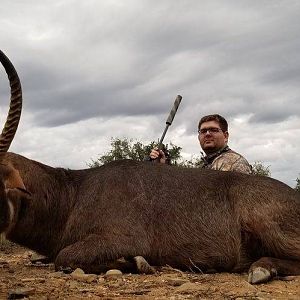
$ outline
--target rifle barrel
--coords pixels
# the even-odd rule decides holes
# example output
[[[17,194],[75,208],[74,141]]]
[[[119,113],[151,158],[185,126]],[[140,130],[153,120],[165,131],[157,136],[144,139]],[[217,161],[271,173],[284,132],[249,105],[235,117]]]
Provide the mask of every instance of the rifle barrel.
[[[166,121],[166,126],[160,140],[158,145],[158,149],[161,150],[163,140],[169,127],[172,123],[178,108],[181,102],[182,98],[182,96],[178,94],[175,100],[174,104]]]

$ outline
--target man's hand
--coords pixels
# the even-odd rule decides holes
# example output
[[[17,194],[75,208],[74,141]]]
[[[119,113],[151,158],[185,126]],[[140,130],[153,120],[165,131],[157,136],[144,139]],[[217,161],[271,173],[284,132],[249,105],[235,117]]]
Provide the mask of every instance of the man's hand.
[[[156,148],[152,149],[150,154],[150,158],[153,160],[160,158],[159,159],[159,163],[161,163],[165,164],[166,162],[166,158],[165,154],[162,150],[158,150],[157,146]]]

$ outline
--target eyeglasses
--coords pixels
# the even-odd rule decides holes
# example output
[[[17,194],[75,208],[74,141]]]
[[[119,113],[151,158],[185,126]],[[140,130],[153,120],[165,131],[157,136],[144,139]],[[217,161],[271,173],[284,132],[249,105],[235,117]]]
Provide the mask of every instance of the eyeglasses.
[[[206,128],[200,129],[199,128],[198,133],[203,135],[209,132],[210,133],[215,134],[222,131],[222,129],[213,127],[209,128]]]

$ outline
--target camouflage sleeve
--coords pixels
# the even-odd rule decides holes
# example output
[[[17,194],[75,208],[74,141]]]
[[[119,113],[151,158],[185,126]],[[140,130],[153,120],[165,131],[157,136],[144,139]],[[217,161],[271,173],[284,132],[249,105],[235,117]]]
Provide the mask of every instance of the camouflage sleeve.
[[[229,152],[231,153],[225,153],[217,157],[213,162],[211,168],[216,170],[229,171],[234,171],[243,173],[247,174],[251,174],[252,170],[251,166],[245,158],[239,154],[234,152]]]
[[[232,171],[235,171],[247,174],[252,174],[252,168],[251,166],[245,158],[241,156],[232,167]]]

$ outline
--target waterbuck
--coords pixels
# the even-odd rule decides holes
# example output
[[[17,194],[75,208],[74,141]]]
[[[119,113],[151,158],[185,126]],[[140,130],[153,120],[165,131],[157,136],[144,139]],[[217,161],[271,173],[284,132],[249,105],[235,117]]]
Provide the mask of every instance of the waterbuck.
[[[8,75],[11,87],[11,104],[7,120],[0,139],[0,230],[6,234],[7,238],[47,256],[54,262],[57,269],[75,268],[79,267],[87,272],[99,273],[116,266],[125,269],[134,267],[136,262],[138,271],[148,271],[139,266],[137,257],[143,258],[151,265],[157,266],[168,265],[179,269],[207,272],[241,272],[248,270],[250,283],[266,282],[277,275],[300,275],[300,195],[285,184],[272,178],[211,170],[189,169],[129,160],[113,162],[100,167],[83,170],[72,170],[51,167],[17,154],[7,152],[16,131],[21,111],[22,97],[20,80],[12,64],[4,54],[0,51],[0,59]],[[126,259],[122,264],[118,259],[122,257]]]

